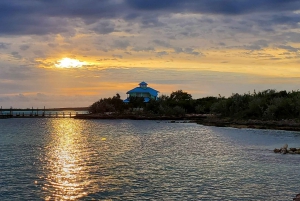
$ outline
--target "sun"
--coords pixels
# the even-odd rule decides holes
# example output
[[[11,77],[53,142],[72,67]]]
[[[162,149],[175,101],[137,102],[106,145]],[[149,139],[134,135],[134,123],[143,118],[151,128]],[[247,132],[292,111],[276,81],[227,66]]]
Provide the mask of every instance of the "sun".
[[[60,68],[80,68],[84,65],[86,65],[86,62],[82,62],[76,59],[66,58],[64,58],[58,61],[57,62],[55,65],[55,67]]]

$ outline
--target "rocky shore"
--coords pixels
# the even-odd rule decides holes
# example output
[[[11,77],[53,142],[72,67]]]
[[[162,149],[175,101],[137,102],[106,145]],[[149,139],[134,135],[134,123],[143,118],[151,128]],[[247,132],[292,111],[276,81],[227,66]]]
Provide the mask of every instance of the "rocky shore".
[[[293,198],[293,201],[300,201],[300,194],[297,194],[295,198]]]
[[[203,125],[212,126],[224,127],[245,128],[264,129],[283,130],[296,131],[300,131],[300,121],[298,120],[277,120],[279,121],[271,120],[265,120],[267,121],[261,120],[250,120],[252,119],[246,120],[240,120],[224,118],[212,117],[207,117],[209,118],[205,118],[197,120],[196,122]]]
[[[300,148],[289,148],[288,150],[288,146],[286,143],[284,146],[279,149],[277,148],[274,149],[274,153],[289,154],[300,154]]]

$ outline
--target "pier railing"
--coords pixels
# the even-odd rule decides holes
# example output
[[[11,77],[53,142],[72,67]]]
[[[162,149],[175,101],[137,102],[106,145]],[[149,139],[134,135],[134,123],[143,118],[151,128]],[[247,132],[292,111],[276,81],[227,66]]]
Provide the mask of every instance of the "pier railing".
[[[79,114],[86,114],[88,110],[83,110],[84,108],[79,109],[77,108],[69,108],[57,109],[46,109],[44,106],[44,109],[17,109],[10,108],[8,109],[2,109],[2,106],[0,109],[0,119],[9,118],[72,118]]]
[[[0,114],[0,118],[72,118],[78,114],[78,112],[58,112],[36,113],[17,112],[11,113],[7,112],[3,112],[1,113]]]

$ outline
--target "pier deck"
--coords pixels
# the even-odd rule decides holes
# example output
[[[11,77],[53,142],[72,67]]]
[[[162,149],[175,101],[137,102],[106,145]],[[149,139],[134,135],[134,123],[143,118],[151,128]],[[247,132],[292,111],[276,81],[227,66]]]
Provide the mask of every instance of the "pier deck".
[[[20,113],[4,113],[0,114],[0,119],[17,118],[72,118],[74,117],[79,113],[75,112],[66,112],[48,113],[39,113],[41,114],[33,113],[26,113],[22,112]]]

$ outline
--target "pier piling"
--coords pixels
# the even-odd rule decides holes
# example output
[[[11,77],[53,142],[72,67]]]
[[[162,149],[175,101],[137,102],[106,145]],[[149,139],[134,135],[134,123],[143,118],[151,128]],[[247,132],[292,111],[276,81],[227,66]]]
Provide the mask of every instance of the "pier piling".
[[[53,111],[52,109],[46,109],[45,107],[42,109],[31,107],[32,108],[22,109],[16,109],[12,107],[4,109],[2,108],[4,107],[0,106],[0,117],[1,119],[14,118],[72,118],[79,114],[80,113],[75,110],[74,112],[65,110],[66,111],[59,109],[57,111],[54,107]]]

